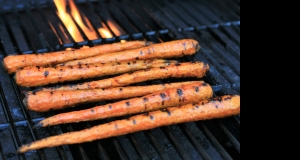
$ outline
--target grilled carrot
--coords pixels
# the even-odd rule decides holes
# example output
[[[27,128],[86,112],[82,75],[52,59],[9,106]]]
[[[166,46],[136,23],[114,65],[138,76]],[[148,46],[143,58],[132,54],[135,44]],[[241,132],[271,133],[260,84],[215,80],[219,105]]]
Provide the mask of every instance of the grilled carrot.
[[[103,89],[78,90],[72,90],[66,91],[62,90],[54,91],[27,92],[23,101],[24,105],[30,110],[38,112],[45,112],[51,110],[55,110],[73,106],[81,104],[94,102],[106,100],[123,99],[135,97],[142,96],[166,89],[180,87],[184,85],[191,84],[196,84],[205,83],[202,81],[188,81],[186,82],[170,83],[145,86],[136,86],[122,87]]]
[[[69,81],[73,81],[77,80],[90,78],[99,77],[107,75],[112,75],[124,73],[131,71],[134,71],[154,67],[161,67],[178,64],[180,62],[176,61],[154,59],[156,60],[138,60],[123,62],[115,62],[105,63],[91,64],[68,66],[48,67],[44,67],[34,66],[26,67],[16,72],[15,77],[16,83],[20,86],[32,87],[58,83]]]
[[[133,49],[145,46],[146,46],[153,43],[150,42],[140,41],[129,41],[125,43],[120,43],[106,44],[84,49],[77,49],[66,51],[61,51],[53,52],[38,54],[14,55],[8,56],[3,59],[4,68],[6,69],[9,74],[16,72],[17,70],[26,66],[39,66],[52,65],[61,63],[73,60],[81,59],[98,55],[115,52],[124,50]]]
[[[104,105],[98,106],[88,109],[58,114],[54,116],[45,119],[39,122],[38,124],[44,127],[47,126],[60,124],[94,120],[103,119],[111,117],[124,116],[122,115],[132,114],[151,111],[165,108],[173,106],[178,106],[190,103],[196,103],[202,100],[207,99],[212,97],[213,91],[210,85],[206,83],[199,83],[195,84],[188,84],[181,87],[172,88],[160,91],[141,97],[128,99]]]
[[[168,58],[180,57],[188,55],[192,55],[196,53],[200,48],[200,47],[199,43],[195,40],[191,39],[184,39],[182,40],[176,40],[168,42],[157,44],[155,44],[148,46],[136,49],[122,51],[108,54],[102,55],[97,56],[84,59],[72,61],[67,62],[62,65],[86,64],[104,62],[114,62],[118,61],[119,62],[132,60],[143,59]]]
[[[198,103],[194,104],[189,104],[177,107],[172,107],[167,109],[155,111],[130,117],[129,119],[118,120],[88,128],[80,131],[76,131],[50,137],[39,140],[22,146],[18,149],[18,153],[24,153],[28,151],[33,150],[58,146],[65,145],[82,143],[117,136],[124,135],[135,132],[152,129],[158,127],[165,126],[182,123],[202,120],[206,120],[227,117],[236,115],[240,113],[240,95],[225,95],[214,98],[208,100],[204,100]]]
[[[48,88],[42,88],[41,90],[45,91],[66,90],[90,89],[105,88],[118,87],[125,86],[131,84],[157,79],[173,78],[194,77],[200,78],[204,77],[206,73],[209,69],[209,65],[205,63],[201,62],[187,62],[185,63],[181,63],[174,66],[170,66],[157,68],[152,68],[144,70],[136,71],[131,73],[127,73],[122,75],[106,79],[95,81],[87,82],[80,84],[74,85],[70,85]]]

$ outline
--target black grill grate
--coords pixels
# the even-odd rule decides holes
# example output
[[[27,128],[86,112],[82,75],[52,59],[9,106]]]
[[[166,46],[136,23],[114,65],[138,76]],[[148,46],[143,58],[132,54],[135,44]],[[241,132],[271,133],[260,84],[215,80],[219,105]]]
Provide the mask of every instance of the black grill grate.
[[[240,4],[239,0],[212,1],[180,0],[145,1],[135,0],[106,1],[98,0],[75,0],[79,9],[88,17],[94,28],[105,27],[112,32],[114,37],[105,39],[98,34],[99,38],[95,40],[90,40],[83,34],[84,41],[76,44],[56,14],[55,7],[51,0],[39,0],[16,1],[0,0],[0,60],[7,55],[36,53],[61,50],[71,47],[78,48],[84,45],[90,46],[120,41],[121,39],[128,40],[150,40],[156,43],[185,38],[193,38],[200,42],[202,48],[196,55],[179,59],[183,61],[195,60],[207,62],[210,66],[210,70],[204,80],[214,86],[215,95],[232,94],[240,94]],[[35,140],[75,130],[79,130],[99,124],[114,120],[110,119],[105,120],[62,125],[37,129],[31,127],[43,118],[63,111],[54,111],[43,113],[37,113],[29,111],[21,104],[23,97],[22,92],[35,88],[18,87],[15,83],[12,75],[7,75],[0,64],[0,159],[240,159],[240,116],[226,118],[215,120],[194,122],[158,128],[146,131],[80,144],[36,150],[19,155],[15,153],[17,147]],[[145,82],[140,84],[162,83],[174,81],[191,80],[189,79],[170,79]],[[107,102],[101,102],[77,107],[77,109],[86,108],[98,104],[103,104]],[[76,110],[73,108],[69,108],[64,111]]]

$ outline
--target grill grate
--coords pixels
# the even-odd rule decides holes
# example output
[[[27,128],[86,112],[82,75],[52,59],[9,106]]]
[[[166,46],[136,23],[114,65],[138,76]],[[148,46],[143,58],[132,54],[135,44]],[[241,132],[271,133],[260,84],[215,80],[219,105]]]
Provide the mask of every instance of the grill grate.
[[[102,44],[116,42],[122,40],[149,40],[157,43],[169,41],[174,39],[193,38],[200,42],[202,49],[195,55],[179,59],[183,61],[204,61],[210,65],[210,70],[204,80],[214,86],[215,95],[232,94],[240,94],[240,0],[210,1],[199,1],[193,0],[183,1],[179,0],[145,1],[133,0],[127,1],[123,0],[119,1],[113,0],[108,1],[96,0],[75,0],[79,8],[88,18],[95,29],[101,27],[107,28],[112,34],[114,38],[104,38],[97,34],[99,38],[95,40],[89,40],[82,32],[84,41],[76,43],[57,16],[53,2],[49,0],[37,0],[17,1],[0,0],[0,60],[7,55],[38,53],[61,50],[71,47],[78,48],[84,45],[92,46]],[[16,149],[23,144],[42,138],[75,130],[79,130],[114,120],[111,119],[73,124],[67,124],[33,130],[32,126],[44,118],[62,112],[76,110],[72,107],[61,111],[53,111],[45,113],[37,113],[29,111],[22,104],[23,92],[33,89],[17,86],[12,75],[7,75],[0,64],[0,159],[240,159],[240,116],[231,117],[215,120],[194,122],[168,126],[121,136],[86,143],[43,149],[19,155],[15,153]],[[179,81],[178,79],[170,79],[145,82],[140,84],[167,83],[165,82]],[[106,101],[75,107],[81,109],[110,102]]]

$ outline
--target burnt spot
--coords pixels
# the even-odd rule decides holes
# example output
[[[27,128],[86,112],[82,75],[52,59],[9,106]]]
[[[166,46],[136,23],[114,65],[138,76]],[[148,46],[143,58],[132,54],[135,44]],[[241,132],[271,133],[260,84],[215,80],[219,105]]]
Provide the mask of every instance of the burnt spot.
[[[160,93],[161,98],[163,98],[163,100],[166,96],[164,93]]]
[[[127,73],[129,74],[129,75],[134,73],[135,72],[131,71]]]
[[[33,93],[31,94],[36,95],[36,91],[35,90],[31,92]]]
[[[143,53],[144,52],[140,51],[140,55],[143,55]]]
[[[94,113],[94,111],[95,110],[91,109],[91,113]]]
[[[123,88],[119,88],[120,91],[123,91]]]
[[[36,66],[37,69],[40,69],[40,66]]]
[[[133,119],[133,123],[135,126],[136,123],[135,119]]]
[[[60,69],[60,72],[64,71],[62,70],[64,69]]]
[[[136,61],[132,61],[134,65],[135,63],[136,65]]]
[[[129,62],[126,64],[131,65],[131,63]]]
[[[112,109],[112,106],[110,104],[108,107],[110,108],[108,109]]]
[[[80,63],[78,66],[79,69],[83,67],[82,66]]]
[[[119,65],[122,63],[119,62],[115,62]]]
[[[183,96],[183,92],[182,89],[177,89],[177,93],[181,98]]]
[[[202,105],[204,105],[204,102],[202,102]]]
[[[70,69],[73,69],[73,66],[69,66]]]
[[[102,91],[106,90],[104,89],[106,88],[102,88]]]
[[[175,65],[178,66],[182,65],[181,64],[178,60]]]
[[[183,43],[184,49],[185,51],[186,49],[186,43]]]
[[[203,83],[202,86],[207,86],[208,84],[207,83]]]
[[[155,118],[151,115],[150,114],[150,119],[153,120]]]
[[[77,58],[75,58],[72,60],[77,60]]]
[[[164,99],[162,102],[162,107],[164,104]]]
[[[149,116],[149,113],[147,112],[143,114],[146,116]]]
[[[197,86],[195,86],[195,91],[198,92],[199,92],[199,87]]]
[[[50,94],[53,95],[53,91],[51,91]]]
[[[221,99],[223,98],[219,97],[216,99],[220,102],[223,100]]]
[[[130,106],[130,102],[127,101],[126,104],[128,106]]]
[[[144,97],[143,100],[145,102],[149,101],[148,100],[148,98]]]
[[[215,108],[218,108],[218,105],[215,105]]]
[[[46,72],[45,70],[44,75],[46,78],[49,74],[49,72],[47,71]]]
[[[231,100],[231,97],[228,97],[224,99],[225,101],[230,100]]]
[[[167,69],[164,67],[158,67],[161,69]]]
[[[160,111],[165,112],[167,112],[170,117],[171,113],[169,109],[163,109]]]
[[[139,60],[139,57],[134,58],[137,60]]]
[[[115,129],[118,129],[118,125],[116,123],[115,125]]]

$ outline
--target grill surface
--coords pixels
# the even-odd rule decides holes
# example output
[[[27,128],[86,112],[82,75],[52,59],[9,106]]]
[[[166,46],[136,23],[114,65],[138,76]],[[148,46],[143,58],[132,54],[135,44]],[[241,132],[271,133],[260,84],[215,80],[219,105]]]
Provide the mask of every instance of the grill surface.
[[[95,40],[89,40],[83,35],[85,41],[77,43],[72,39],[70,35],[56,15],[54,3],[46,0],[36,1],[32,0],[24,2],[0,0],[0,60],[7,55],[18,54],[26,54],[62,50],[68,47],[78,48],[84,45],[92,46],[107,43],[117,42],[121,40],[149,40],[157,43],[184,38],[193,38],[200,42],[202,48],[196,55],[179,59],[183,61],[204,61],[210,65],[210,70],[204,80],[214,86],[215,95],[234,94],[240,94],[240,0],[208,1],[196,1],[192,0],[184,1],[177,0],[147,1],[132,0],[108,1],[79,0],[75,1],[80,10],[89,18],[95,28],[106,27],[112,32],[114,37],[105,39],[100,36]],[[0,159],[134,159],[240,159],[240,116],[231,117],[214,120],[193,122],[159,128],[87,143],[37,150],[18,155],[14,152],[20,146],[38,139],[75,130],[79,130],[110,121],[115,119],[78,123],[37,129],[31,127],[43,118],[62,112],[76,110],[71,107],[62,111],[53,111],[45,113],[37,113],[29,111],[22,105],[21,101],[24,97],[22,93],[35,88],[27,88],[16,86],[12,75],[7,75],[0,64]],[[191,80],[191,78],[184,79],[174,79],[150,81],[138,85],[178,81]],[[81,109],[109,102],[107,101],[75,107]],[[119,29],[120,35],[115,31]]]

